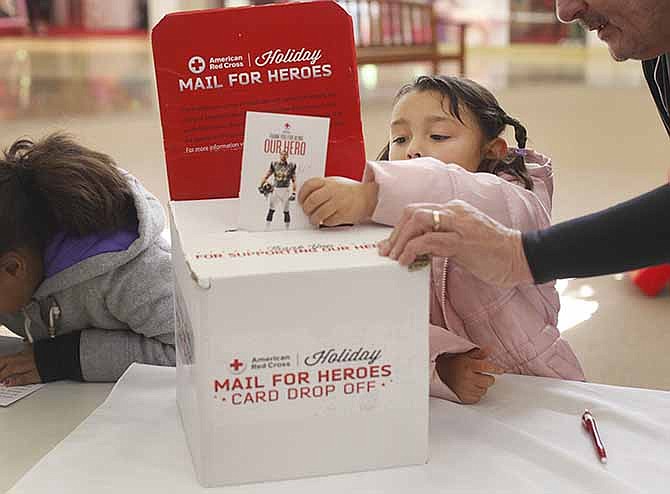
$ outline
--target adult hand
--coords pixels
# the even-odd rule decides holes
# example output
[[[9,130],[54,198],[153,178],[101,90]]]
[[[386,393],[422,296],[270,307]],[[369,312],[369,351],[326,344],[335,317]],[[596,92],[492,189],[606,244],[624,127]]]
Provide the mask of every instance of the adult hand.
[[[32,345],[27,345],[24,350],[16,354],[5,356],[0,356],[0,385],[9,386],[16,386],[40,383],[42,382],[36,366],[33,349]]]
[[[298,199],[308,217],[309,216],[311,224],[318,225],[334,226],[344,224],[355,224],[363,222],[371,217],[377,204],[377,194],[378,186],[374,183],[362,183],[342,177],[329,177],[325,178],[313,178],[306,181],[299,191]]]
[[[384,256],[388,256],[406,266],[411,264],[417,256],[427,254],[447,258],[483,281],[503,287],[511,287],[525,283],[534,283],[523,249],[521,232],[506,227],[465,202],[456,199],[444,205],[434,204],[417,204],[408,206],[404,211],[401,219],[388,239],[380,242],[379,253]],[[435,221],[433,211],[437,211],[439,222]]]
[[[495,383],[495,378],[489,374],[503,374],[505,370],[485,359],[490,355],[488,351],[480,349],[475,349],[463,354],[452,355],[448,354],[441,354],[436,361],[436,367],[440,378],[458,397],[465,404],[473,404],[479,402],[487,392],[489,387]]]

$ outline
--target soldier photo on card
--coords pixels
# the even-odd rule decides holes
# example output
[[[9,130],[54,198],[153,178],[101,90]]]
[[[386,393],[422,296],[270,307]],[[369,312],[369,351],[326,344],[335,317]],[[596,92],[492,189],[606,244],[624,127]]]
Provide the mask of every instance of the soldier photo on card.
[[[251,112],[247,112],[245,130],[240,189],[240,229],[251,231],[293,230],[310,228],[309,220],[297,203],[297,194],[304,182],[310,178],[324,176],[328,141],[330,118]]]

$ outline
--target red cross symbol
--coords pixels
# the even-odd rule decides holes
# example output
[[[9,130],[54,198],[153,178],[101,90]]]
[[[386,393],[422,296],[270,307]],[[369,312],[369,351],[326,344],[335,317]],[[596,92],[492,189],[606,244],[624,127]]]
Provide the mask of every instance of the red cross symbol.
[[[233,368],[234,372],[238,372],[240,368],[244,366],[244,363],[243,363],[236,358],[230,363],[230,367]]]
[[[205,61],[202,57],[194,56],[188,61],[188,66],[191,71],[196,74],[203,72],[205,68]]]
[[[291,127],[289,123],[287,123],[289,122],[285,123],[284,127],[286,128],[284,129],[290,129]]]

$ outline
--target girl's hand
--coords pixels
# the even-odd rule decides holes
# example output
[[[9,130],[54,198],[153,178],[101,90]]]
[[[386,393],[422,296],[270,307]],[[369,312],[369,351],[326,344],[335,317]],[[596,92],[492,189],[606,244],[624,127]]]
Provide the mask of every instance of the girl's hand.
[[[452,355],[446,354],[440,355],[436,362],[437,371],[440,378],[458,397],[463,404],[473,404],[479,402],[486,393],[489,387],[494,384],[495,378],[488,374],[503,374],[504,370],[498,366],[485,360],[490,354],[485,350],[475,349],[463,354]]]
[[[313,178],[306,181],[300,190],[298,200],[313,225],[319,225],[334,226],[344,224],[357,224],[370,219],[377,205],[378,184],[374,183],[362,183],[342,177],[329,177],[325,178]]]
[[[0,385],[9,386],[16,386],[41,383],[41,378],[36,367],[32,345],[25,348],[22,352],[12,355],[4,356],[0,356]]]

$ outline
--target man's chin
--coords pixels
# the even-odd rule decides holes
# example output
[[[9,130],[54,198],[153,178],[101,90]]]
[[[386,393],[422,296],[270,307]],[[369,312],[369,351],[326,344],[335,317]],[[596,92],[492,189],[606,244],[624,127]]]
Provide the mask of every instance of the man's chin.
[[[599,31],[598,36],[602,42],[606,44],[611,57],[618,62],[622,62],[632,58],[630,50],[625,49],[625,44],[621,32],[610,25]]]
[[[608,50],[611,57],[614,61],[619,62],[623,62],[633,58],[631,54],[626,50],[622,50],[620,46],[612,43],[607,43]]]
[[[618,53],[610,47],[608,47],[609,51],[610,54],[612,59],[617,62],[623,62],[629,60],[630,58],[629,56],[623,55]]]
[[[620,43],[618,44],[614,43],[612,44],[608,43],[608,50],[612,58],[613,59],[618,62],[623,62],[629,60],[636,60],[640,61],[654,58],[666,52],[662,49],[651,49],[638,47],[634,47],[634,49],[627,48]]]

